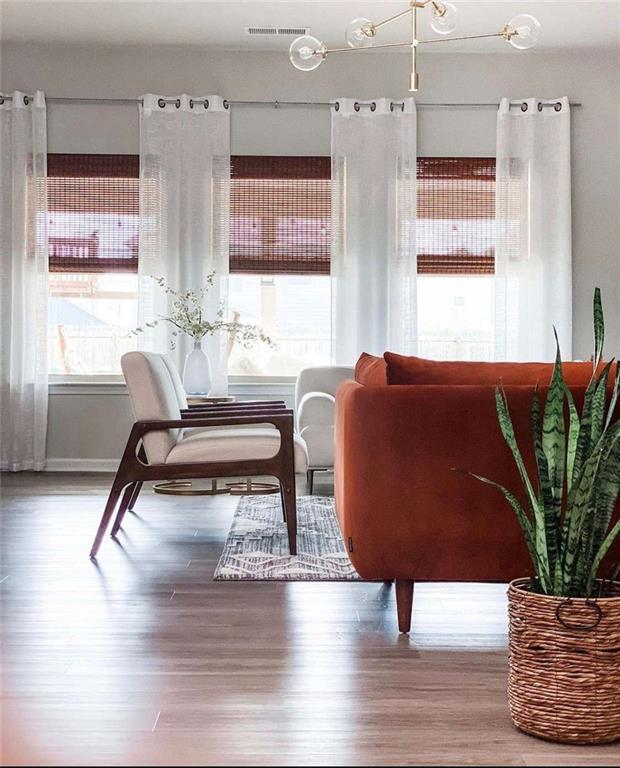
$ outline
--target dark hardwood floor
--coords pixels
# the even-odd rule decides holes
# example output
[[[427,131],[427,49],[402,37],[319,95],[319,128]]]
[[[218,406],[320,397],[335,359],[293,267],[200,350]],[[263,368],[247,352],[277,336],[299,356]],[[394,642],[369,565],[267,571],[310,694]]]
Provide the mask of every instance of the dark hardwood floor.
[[[87,557],[111,478],[103,475],[23,474],[2,477],[2,545],[1,588],[3,681],[2,704],[2,764],[99,765],[620,765],[620,747],[574,748],[543,742],[518,733],[509,722],[506,699],[506,625],[503,585],[416,585],[412,635],[398,636],[393,590],[379,584],[215,583],[211,579],[238,497],[164,497],[145,490],[116,542],[106,537],[95,564]],[[331,490],[317,474],[315,493]]]

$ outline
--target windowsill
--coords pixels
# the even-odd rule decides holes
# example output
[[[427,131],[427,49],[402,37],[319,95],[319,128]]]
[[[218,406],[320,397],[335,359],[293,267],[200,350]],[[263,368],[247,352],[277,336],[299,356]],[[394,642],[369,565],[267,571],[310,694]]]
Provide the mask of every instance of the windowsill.
[[[49,379],[49,385],[48,389],[50,395],[127,395],[127,390],[123,377],[110,375],[105,376],[64,375],[50,374]],[[261,377],[239,376],[230,376],[229,381],[229,390],[230,394],[242,397],[246,396],[291,396],[294,392],[296,377],[292,376],[288,377],[265,376]]]

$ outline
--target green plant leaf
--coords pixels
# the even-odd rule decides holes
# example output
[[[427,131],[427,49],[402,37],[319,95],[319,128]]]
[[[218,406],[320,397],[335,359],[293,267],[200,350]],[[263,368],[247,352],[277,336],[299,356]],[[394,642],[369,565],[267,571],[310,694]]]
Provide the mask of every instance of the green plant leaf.
[[[590,546],[590,553],[598,551],[611,521],[612,516],[620,490],[620,440],[617,436],[609,441],[609,445],[604,449],[595,483],[595,495],[594,516]]]
[[[595,345],[593,367],[595,373],[602,359],[605,333],[604,317],[600,287],[596,287],[594,292],[593,307],[594,335],[594,339]]]
[[[542,504],[545,520],[546,537],[550,572],[554,574],[557,557],[558,543],[558,530],[559,514],[556,509],[553,490],[549,477],[549,471],[548,460],[543,447],[543,439],[540,421],[540,394],[537,387],[532,400],[531,413],[531,419],[534,448],[538,471],[539,485],[539,504]]]
[[[496,386],[495,393],[496,407],[500,428],[505,441],[511,451],[527,494],[528,502],[532,511],[534,524],[534,535],[537,555],[546,573],[550,574],[549,560],[547,548],[544,510],[534,490],[517,443],[511,418],[509,412],[505,393]]]
[[[569,410],[569,428],[566,452],[566,474],[567,490],[570,494],[574,476],[574,470],[575,458],[580,427],[580,418],[571,392],[565,384],[565,393]]]
[[[547,460],[548,472],[548,480],[551,487],[552,501],[550,506],[546,504],[544,511],[546,523],[547,543],[551,570],[554,569],[557,553],[557,543],[564,487],[566,441],[564,419],[564,404],[565,386],[562,371],[562,362],[557,334],[554,328],[556,343],[556,358],[543,416],[542,435],[542,447]]]
[[[518,500],[510,491],[500,484],[489,479],[468,471],[469,475],[484,483],[496,488],[500,490],[515,512],[518,521],[524,535],[525,540],[534,568],[536,574],[543,590],[548,595],[551,590],[551,581],[549,573],[544,564],[539,559],[536,547],[532,523]]]
[[[604,368],[597,381],[592,400],[591,425],[590,424],[591,431],[590,440],[592,445],[596,444],[603,434],[605,422],[605,415],[607,388],[609,374],[613,361],[610,361]]]
[[[592,408],[593,400],[596,388],[596,380],[592,378],[586,390],[584,398],[584,402],[581,414],[579,432],[577,438],[573,466],[573,473],[572,484],[574,485],[583,468],[584,463],[590,453],[591,445],[592,425]]]
[[[616,362],[616,371],[614,384],[605,422],[605,430],[609,427],[615,411],[620,392],[620,362]]]
[[[597,575],[599,569],[602,561],[616,538],[620,532],[620,520],[618,520],[601,545],[595,556],[589,576],[587,584],[587,596],[591,594]]]
[[[573,487],[566,512],[565,519],[567,521],[566,534],[563,544],[563,583],[568,594],[573,594],[571,590],[576,583],[576,577],[579,565],[578,560],[582,546],[584,526],[589,527],[588,509],[593,509],[594,492],[595,486],[594,481],[603,451],[603,447],[600,442],[584,464],[583,469],[577,482]]]

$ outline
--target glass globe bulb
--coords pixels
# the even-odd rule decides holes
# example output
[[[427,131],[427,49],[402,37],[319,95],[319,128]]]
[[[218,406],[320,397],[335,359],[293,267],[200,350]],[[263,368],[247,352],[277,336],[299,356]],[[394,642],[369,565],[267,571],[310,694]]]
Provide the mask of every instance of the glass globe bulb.
[[[322,63],[326,56],[327,50],[324,44],[314,37],[305,35],[297,38],[292,42],[289,51],[289,58],[294,67],[302,71],[310,71],[315,69]]]
[[[430,24],[431,28],[438,34],[449,34],[455,30],[456,26],[456,21],[458,12],[456,7],[451,2],[438,2],[432,6],[432,16]]]
[[[528,14],[520,14],[509,21],[507,26],[510,33],[509,42],[515,48],[521,50],[526,50],[532,48],[537,42],[540,36],[541,24],[535,17]]]
[[[345,33],[345,40],[348,45],[353,48],[364,48],[372,46],[374,40],[375,32],[372,22],[365,18],[357,18],[350,22],[347,27]]]

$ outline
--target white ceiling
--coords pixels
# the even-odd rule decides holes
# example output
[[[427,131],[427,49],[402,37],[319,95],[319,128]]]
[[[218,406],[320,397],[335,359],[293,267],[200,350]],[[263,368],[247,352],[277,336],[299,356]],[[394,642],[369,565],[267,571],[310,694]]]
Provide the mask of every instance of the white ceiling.
[[[79,0],[72,2],[53,0],[1,0],[2,20],[0,36],[5,41],[113,45],[188,45],[225,49],[287,50],[289,38],[250,38],[243,32],[246,26],[302,26],[311,28],[311,33],[332,47],[342,45],[344,27],[353,18],[364,16],[376,21],[405,9],[408,3],[378,0],[326,2],[319,0],[285,0],[273,2],[217,2],[206,0],[200,2],[113,0]],[[525,12],[535,15],[543,25],[539,48],[543,50],[596,48],[618,46],[620,35],[620,0],[495,0],[453,0],[460,12],[455,36],[499,31],[512,16]],[[512,49],[503,40],[488,39],[429,46],[428,52],[503,52]],[[408,38],[408,23],[403,19],[381,30],[381,42],[402,42]],[[429,9],[420,12],[419,39],[437,37],[428,26]]]

